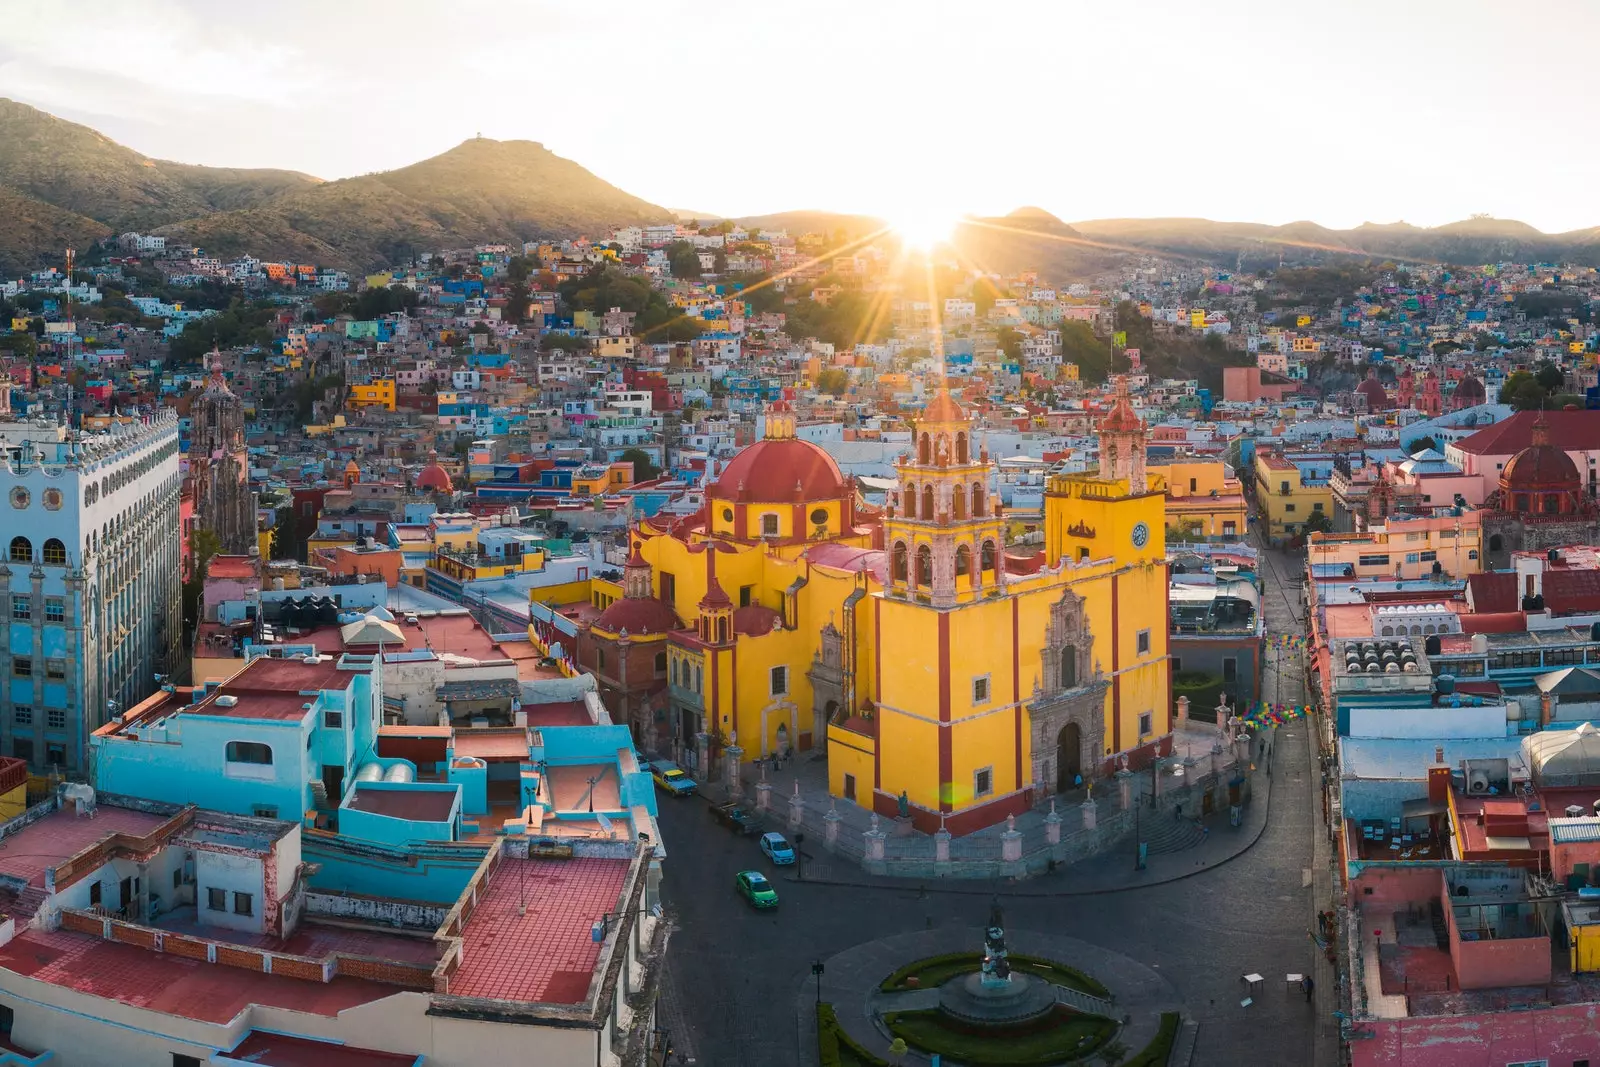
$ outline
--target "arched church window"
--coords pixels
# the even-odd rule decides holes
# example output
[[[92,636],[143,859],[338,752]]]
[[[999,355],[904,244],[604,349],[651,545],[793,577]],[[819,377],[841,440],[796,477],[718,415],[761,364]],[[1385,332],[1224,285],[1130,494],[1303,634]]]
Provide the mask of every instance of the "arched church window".
[[[955,576],[968,576],[971,572],[971,563],[972,555],[970,547],[966,545],[962,545],[957,548],[955,560]]]
[[[980,557],[980,570],[986,572],[994,570],[997,562],[995,545],[994,541],[985,541],[982,546]]]
[[[897,542],[894,546],[892,552],[892,568],[891,573],[892,581],[899,582],[905,582],[907,578],[907,569],[908,557],[907,548],[904,542]]]
[[[922,545],[917,550],[916,558],[917,582],[918,586],[928,586],[932,585],[933,571],[931,550],[928,545]]]

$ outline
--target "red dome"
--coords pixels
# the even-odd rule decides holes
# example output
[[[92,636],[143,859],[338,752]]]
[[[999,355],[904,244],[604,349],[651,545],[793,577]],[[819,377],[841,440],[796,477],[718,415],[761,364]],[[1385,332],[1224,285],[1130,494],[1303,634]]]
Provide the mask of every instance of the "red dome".
[[[733,614],[733,626],[736,633],[754,636],[760,636],[770,633],[781,624],[781,615],[773,609],[764,605],[753,604],[735,610]]]
[[[815,444],[791,438],[759,440],[736,455],[717,479],[712,495],[720,499],[766,502],[786,502],[837,499],[847,495],[846,482],[837,464],[827,452]]]
[[[1581,477],[1575,464],[1565,452],[1550,444],[1536,444],[1524,449],[1507,462],[1501,476],[1501,487],[1513,491],[1578,491],[1581,487]]]
[[[424,467],[417,477],[415,485],[418,490],[440,493],[450,493],[454,490],[450,474],[437,462],[436,453],[430,456],[430,463]]]
[[[1368,411],[1374,411],[1386,409],[1389,405],[1387,393],[1382,384],[1374,378],[1369,378],[1362,381],[1357,387],[1357,391],[1365,397]]]
[[[1486,398],[1486,392],[1483,383],[1471,374],[1460,380],[1456,386],[1453,396],[1455,401],[1462,406],[1473,406],[1484,403]]]
[[[617,634],[625,629],[631,635],[660,634],[680,629],[681,625],[671,607],[661,600],[654,597],[643,597],[635,598],[623,597],[612,603],[591,623],[591,628]]]

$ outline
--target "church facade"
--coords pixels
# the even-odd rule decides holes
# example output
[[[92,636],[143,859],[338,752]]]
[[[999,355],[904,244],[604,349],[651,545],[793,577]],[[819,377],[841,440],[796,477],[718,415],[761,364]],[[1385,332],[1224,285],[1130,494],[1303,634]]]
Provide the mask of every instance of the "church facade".
[[[634,641],[631,622],[651,649],[648,663],[665,671],[658,693],[628,711],[643,746],[672,752],[704,774],[733,745],[747,758],[824,748],[831,794],[891,816],[906,802],[919,829],[968,833],[1128,766],[1137,768],[1170,748],[1171,722],[1163,491],[1144,471],[1144,429],[1123,390],[1103,423],[1100,472],[1055,477],[1046,495],[1044,548],[1008,549],[989,456],[974,450],[968,416],[944,390],[931,401],[917,422],[913,449],[897,462],[897,486],[882,514],[866,508],[825,450],[795,438],[793,418],[780,403],[768,418],[768,437],[740,453],[708,490],[706,508],[687,519],[642,522],[633,535],[624,597],[593,622],[597,642]]]
[[[247,554],[257,547],[257,500],[249,485],[249,465],[245,442],[243,402],[226,386],[218,354],[214,353],[208,384],[192,405],[188,478],[193,492],[196,528],[210,530],[219,538],[221,554]]]

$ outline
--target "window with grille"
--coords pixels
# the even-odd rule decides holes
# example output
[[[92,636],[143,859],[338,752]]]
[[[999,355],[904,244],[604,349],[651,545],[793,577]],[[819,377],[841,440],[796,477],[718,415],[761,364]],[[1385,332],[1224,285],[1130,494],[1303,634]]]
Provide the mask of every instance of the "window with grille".
[[[55,622],[63,622],[65,618],[64,599],[48,596],[45,600],[45,615],[46,621]]]
[[[64,709],[53,709],[47,709],[47,727],[51,729],[64,729],[66,726],[66,713]]]
[[[31,618],[31,610],[32,604],[31,597],[25,596],[12,596],[12,617],[17,620],[27,620]]]
[[[21,705],[15,705],[13,709],[13,719],[17,726],[28,726],[33,724],[33,710],[31,706]]]

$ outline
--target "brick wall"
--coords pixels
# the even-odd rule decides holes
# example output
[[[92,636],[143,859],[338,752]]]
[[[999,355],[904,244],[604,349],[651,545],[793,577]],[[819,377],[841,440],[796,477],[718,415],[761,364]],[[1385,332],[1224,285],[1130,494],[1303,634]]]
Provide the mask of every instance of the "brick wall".
[[[156,942],[155,930],[113,921],[111,925],[112,940],[148,949],[154,949]]]
[[[168,933],[163,936],[163,950],[169,954],[186,958],[205,961],[209,958],[208,942],[182,935]]]
[[[88,934],[98,937],[103,936],[103,923],[99,918],[85,913],[63,910],[61,914],[61,927],[70,931]]]
[[[272,974],[317,982],[323,982],[323,966],[312,960],[274,955],[272,961]]]
[[[248,970],[260,971],[264,970],[263,961],[263,954],[258,951],[223,945],[218,944],[216,948],[216,963]]]
[[[410,964],[340,955],[337,959],[337,971],[340,976],[366,979],[387,984],[432,991],[434,987],[433,968],[425,965]]]

